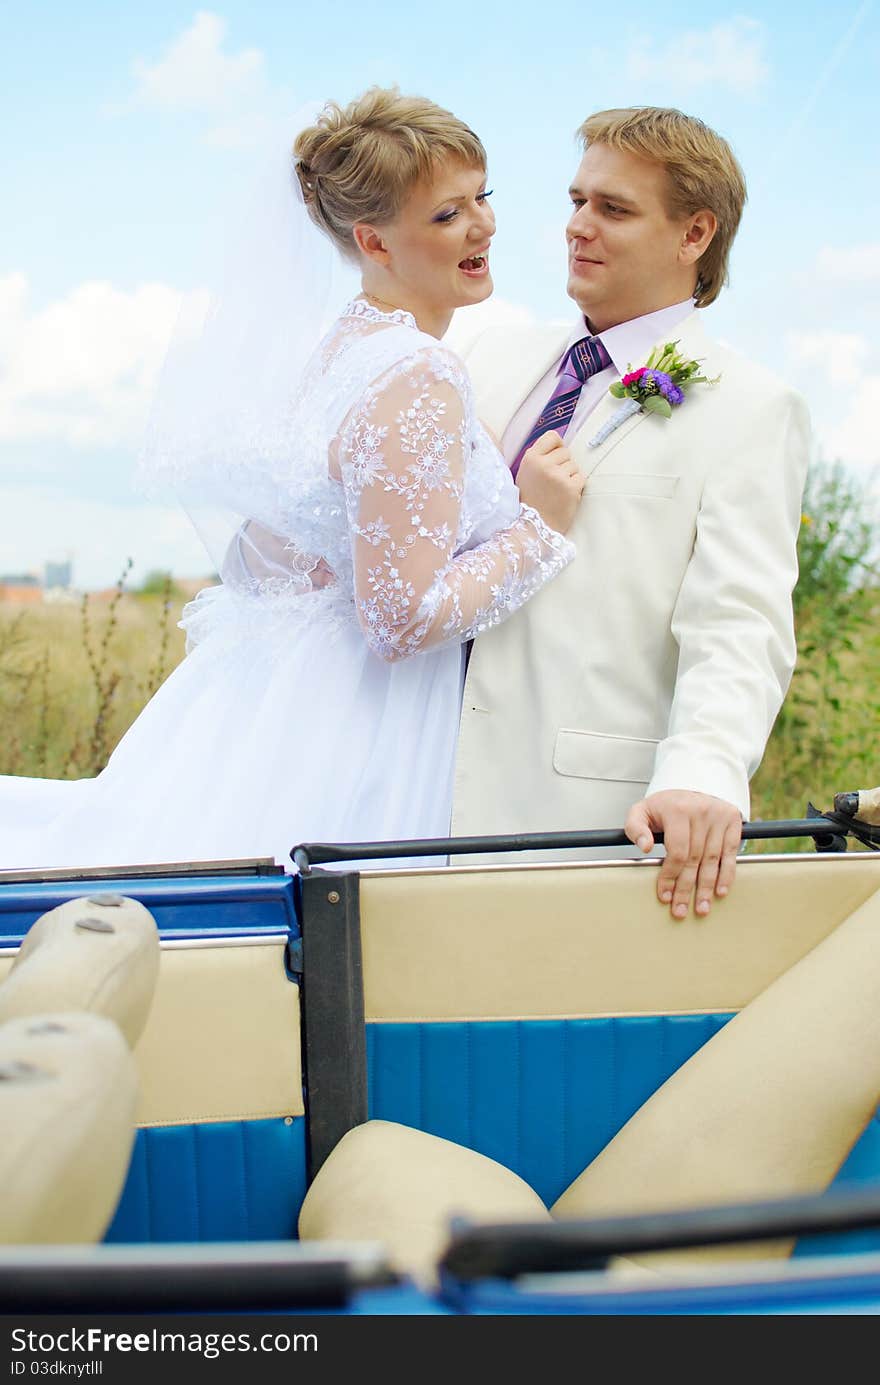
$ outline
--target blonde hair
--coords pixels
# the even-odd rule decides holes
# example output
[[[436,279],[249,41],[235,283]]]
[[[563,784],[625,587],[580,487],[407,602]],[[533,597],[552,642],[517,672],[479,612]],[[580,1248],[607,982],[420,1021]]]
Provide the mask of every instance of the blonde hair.
[[[577,132],[586,148],[597,143],[661,163],[668,174],[669,196],[668,211],[671,216],[688,216],[705,207],[713,212],[718,222],[716,233],[698,262],[698,276],[694,299],[699,308],[712,304],[729,278],[729,255],[747,196],[744,174],[729,144],[703,122],[676,109],[645,107],[608,110],[591,114]]]
[[[293,149],[296,171],[312,219],[350,259],[358,258],[351,228],[360,221],[381,225],[393,220],[414,184],[433,174],[438,164],[449,158],[470,166],[486,168],[486,155],[482,143],[470,128],[449,112],[420,96],[401,96],[397,88],[372,87],[345,107],[329,101],[313,125],[297,135]]]

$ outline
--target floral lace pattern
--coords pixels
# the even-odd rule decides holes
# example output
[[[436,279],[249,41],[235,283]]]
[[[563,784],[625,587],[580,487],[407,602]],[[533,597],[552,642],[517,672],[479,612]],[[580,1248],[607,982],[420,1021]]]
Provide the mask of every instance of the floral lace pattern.
[[[291,409],[289,449],[282,461],[276,444],[258,469],[223,477],[223,501],[247,515],[231,547],[239,559],[246,534],[246,559],[223,569],[229,600],[220,591],[183,613],[189,644],[199,643],[226,621],[242,628],[242,598],[267,612],[280,601],[292,619],[298,592],[309,606],[309,623],[325,615],[336,628],[342,619],[359,626],[372,651],[391,662],[435,646],[469,639],[504,619],[573,558],[573,545],[545,525],[536,512],[522,505],[506,464],[477,422],[469,379],[457,356],[421,331],[407,312],[382,313],[361,299],[353,301],[318,348]],[[313,604],[308,593],[333,586],[333,596]]]

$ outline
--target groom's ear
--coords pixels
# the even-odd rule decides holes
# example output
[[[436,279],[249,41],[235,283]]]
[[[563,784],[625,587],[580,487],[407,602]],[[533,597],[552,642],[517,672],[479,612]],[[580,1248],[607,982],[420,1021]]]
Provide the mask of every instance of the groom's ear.
[[[717,218],[711,210],[706,208],[698,211],[687,218],[683,225],[682,239],[679,250],[679,262],[684,265],[694,265],[708,248],[717,230]]]
[[[376,263],[387,264],[389,257],[389,252],[380,230],[366,223],[356,223],[352,228],[352,234],[358,249],[365,257]]]

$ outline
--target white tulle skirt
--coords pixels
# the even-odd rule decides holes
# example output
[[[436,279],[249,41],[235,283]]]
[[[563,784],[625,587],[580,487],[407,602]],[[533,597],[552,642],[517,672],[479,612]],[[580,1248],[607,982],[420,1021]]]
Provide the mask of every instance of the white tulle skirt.
[[[370,652],[356,623],[349,617],[324,619],[320,592],[313,598],[261,599],[239,597],[213,587],[188,608],[183,621],[196,645],[158,691],[118,745],[104,771],[92,780],[62,781],[0,777],[0,869],[90,867],[270,858],[292,870],[290,849],[299,842],[383,840],[449,834],[454,763],[463,678],[462,645],[452,644],[389,664]]]

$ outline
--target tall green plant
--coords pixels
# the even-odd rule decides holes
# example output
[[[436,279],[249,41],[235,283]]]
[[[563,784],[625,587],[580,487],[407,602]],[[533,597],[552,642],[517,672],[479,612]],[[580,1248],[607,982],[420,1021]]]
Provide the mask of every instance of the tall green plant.
[[[802,522],[798,542],[799,578],[793,595],[796,620],[818,602],[845,634],[851,594],[877,584],[878,575],[877,556],[878,533],[876,507],[871,499],[869,482],[860,480],[838,461],[832,464],[819,462],[809,470],[804,494]]]
[[[816,463],[807,479],[798,547],[799,577],[793,597],[799,655],[789,694],[781,711],[753,790],[753,816],[784,817],[803,814],[808,798],[821,807],[830,807],[835,792],[874,785],[880,778],[880,594],[877,560],[878,529],[868,481],[861,481],[839,463]]]

